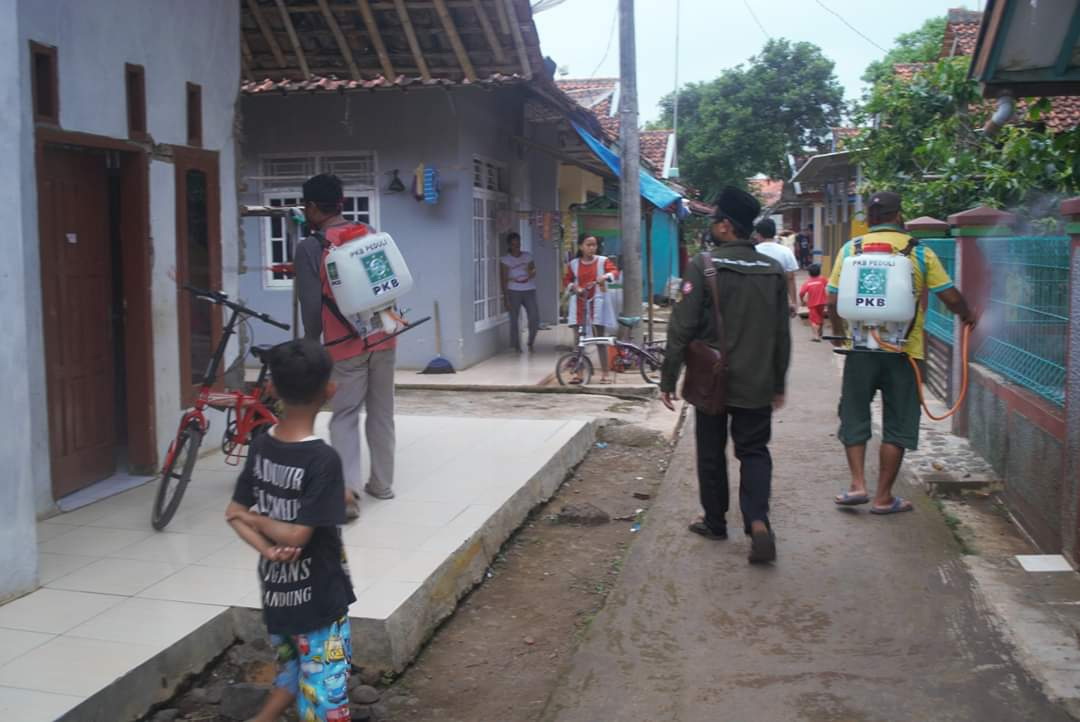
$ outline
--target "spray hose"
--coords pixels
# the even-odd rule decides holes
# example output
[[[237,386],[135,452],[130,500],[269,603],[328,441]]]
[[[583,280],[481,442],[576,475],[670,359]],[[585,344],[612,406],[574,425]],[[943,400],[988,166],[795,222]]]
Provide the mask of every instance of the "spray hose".
[[[928,407],[925,398],[923,387],[923,378],[918,364],[915,359],[905,354],[911,365],[915,374],[919,399],[923,409],[929,418],[935,421],[943,421],[957,413],[965,400],[969,384],[968,358],[969,354],[969,343],[972,325],[965,323],[961,333],[960,351],[962,359],[962,373],[960,393],[955,404],[941,416],[935,416]],[[900,347],[882,341],[876,328],[870,330],[872,336],[882,349],[892,352],[904,353]]]

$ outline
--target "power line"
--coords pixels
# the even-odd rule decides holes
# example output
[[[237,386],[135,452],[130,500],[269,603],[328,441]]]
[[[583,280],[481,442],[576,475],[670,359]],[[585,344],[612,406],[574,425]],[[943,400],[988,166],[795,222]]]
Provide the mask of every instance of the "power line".
[[[594,70],[589,76],[590,79],[595,77],[606,60],[610,52],[614,37],[619,14],[618,0],[616,0],[609,35],[607,46],[601,59]]]
[[[743,0],[744,4],[754,21],[765,35],[771,40],[772,36],[760,20],[754,11],[748,0]]]
[[[869,37],[855,27],[846,19],[840,14],[825,5],[822,0],[816,0],[817,4],[825,10],[836,17],[845,25],[854,32],[868,42],[883,52],[888,54],[888,51]]]

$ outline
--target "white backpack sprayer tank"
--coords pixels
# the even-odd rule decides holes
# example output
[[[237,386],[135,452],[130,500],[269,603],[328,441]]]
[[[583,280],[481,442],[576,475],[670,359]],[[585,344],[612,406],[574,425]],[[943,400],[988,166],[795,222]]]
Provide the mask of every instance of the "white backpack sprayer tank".
[[[965,324],[961,334],[960,351],[962,362],[962,376],[960,392],[954,406],[942,415],[935,415],[927,405],[923,391],[922,375],[918,363],[905,351],[904,344],[918,309],[914,289],[913,264],[908,254],[917,244],[913,241],[905,253],[896,253],[890,243],[859,244],[862,250],[844,259],[838,289],[837,310],[840,317],[848,321],[851,333],[852,352],[905,354],[908,359],[917,382],[919,399],[927,416],[936,421],[942,421],[956,413],[963,404],[968,389],[968,357],[971,326]],[[838,349],[837,353],[850,353]],[[840,337],[833,340],[847,340]]]
[[[841,271],[837,307],[839,315],[849,322],[854,349],[885,351],[902,347],[916,311],[912,263],[908,256],[896,253],[889,243],[863,245],[861,252],[844,259]]]
[[[334,301],[343,316],[362,338],[375,331],[395,336],[428,320],[428,318],[412,323],[407,323],[396,310],[397,300],[413,289],[414,281],[404,258],[390,234],[383,232],[372,232],[365,226],[359,225],[341,234],[329,247],[325,257],[325,269]]]

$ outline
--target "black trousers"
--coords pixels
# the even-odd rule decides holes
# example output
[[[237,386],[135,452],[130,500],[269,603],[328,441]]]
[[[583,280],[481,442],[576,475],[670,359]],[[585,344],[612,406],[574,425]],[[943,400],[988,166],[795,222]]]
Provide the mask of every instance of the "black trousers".
[[[771,437],[772,407],[754,409],[729,408],[725,414],[713,416],[697,411],[695,428],[700,501],[705,513],[705,522],[710,529],[716,532],[726,531],[726,514],[729,508],[729,491],[726,455],[729,421],[735,456],[740,461],[740,476],[739,497],[744,529],[748,534],[752,521],[762,521],[769,526],[768,515],[771,489],[772,461],[767,446]]]

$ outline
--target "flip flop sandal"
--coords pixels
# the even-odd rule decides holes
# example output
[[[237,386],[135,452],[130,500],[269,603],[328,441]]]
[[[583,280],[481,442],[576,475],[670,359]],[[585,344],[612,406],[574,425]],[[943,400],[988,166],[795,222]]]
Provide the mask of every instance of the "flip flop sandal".
[[[893,503],[889,507],[881,508],[873,507],[869,510],[871,514],[880,515],[886,515],[905,512],[909,512],[914,510],[914,506],[911,502],[900,497],[894,497]]]
[[[866,504],[870,502],[870,498],[868,494],[864,493],[854,493],[845,491],[838,497],[834,498],[834,503],[838,506],[856,506]]]

